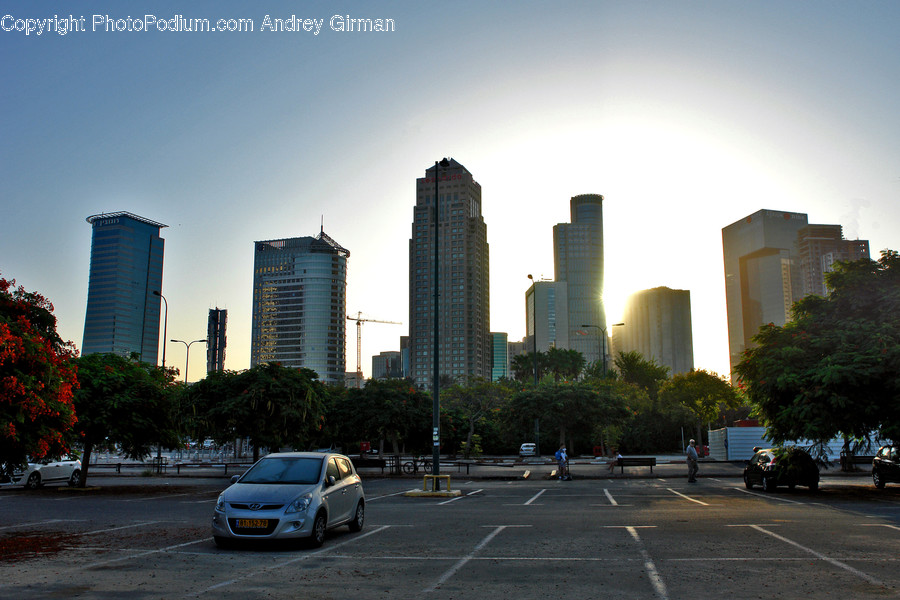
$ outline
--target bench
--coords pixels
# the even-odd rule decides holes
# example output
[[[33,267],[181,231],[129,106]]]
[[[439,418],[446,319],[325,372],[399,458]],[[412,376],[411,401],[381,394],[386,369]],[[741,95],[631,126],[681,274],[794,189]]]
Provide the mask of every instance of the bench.
[[[653,468],[656,464],[656,457],[621,457],[616,460],[616,465],[620,467],[622,475],[624,472],[624,467],[643,466],[649,466],[651,474],[653,472]]]
[[[387,461],[382,458],[359,458],[351,460],[356,468],[380,468],[383,474],[385,468],[387,465]]]

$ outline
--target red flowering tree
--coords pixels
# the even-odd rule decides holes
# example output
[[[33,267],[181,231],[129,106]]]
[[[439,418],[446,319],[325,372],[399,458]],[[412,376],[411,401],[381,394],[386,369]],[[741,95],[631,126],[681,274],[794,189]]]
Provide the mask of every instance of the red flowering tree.
[[[14,281],[0,277],[0,473],[7,472],[26,461],[28,456],[38,458],[50,455],[61,455],[69,452],[69,442],[76,419],[73,404],[73,393],[77,386],[76,371],[72,361],[76,355],[73,343],[62,341],[56,331],[56,321],[51,303],[41,295],[16,286]]]

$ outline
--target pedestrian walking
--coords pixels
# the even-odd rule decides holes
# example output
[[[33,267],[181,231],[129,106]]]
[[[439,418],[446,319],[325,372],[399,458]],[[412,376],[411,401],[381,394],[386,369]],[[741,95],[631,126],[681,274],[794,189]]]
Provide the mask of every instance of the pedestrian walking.
[[[689,445],[686,449],[687,462],[688,468],[688,483],[696,483],[696,475],[699,469],[698,466],[698,454],[696,448],[696,441],[691,438]]]
[[[568,458],[565,445],[563,442],[555,455],[558,465],[558,480],[569,480],[571,479],[568,468]]]

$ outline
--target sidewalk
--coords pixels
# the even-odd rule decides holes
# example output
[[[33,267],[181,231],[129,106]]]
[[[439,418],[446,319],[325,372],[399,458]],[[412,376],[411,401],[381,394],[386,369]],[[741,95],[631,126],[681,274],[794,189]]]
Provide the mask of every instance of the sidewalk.
[[[441,462],[440,474],[449,476],[454,480],[482,479],[507,480],[530,480],[549,479],[557,467],[555,460],[550,457],[523,459],[509,457],[504,459],[498,457],[492,460],[476,461],[454,461],[447,459]],[[616,467],[610,472],[607,459],[595,459],[587,456],[571,459],[569,463],[571,476],[575,479],[687,478],[687,468],[684,457],[676,455],[656,455],[656,466],[634,466]],[[179,473],[171,466],[159,475],[153,474],[153,478],[183,479],[188,478],[209,478],[228,479],[243,472],[243,468],[249,468],[249,462],[246,466],[230,465],[226,468],[222,465],[215,464],[182,468]],[[698,477],[742,478],[745,461],[717,461],[709,459],[700,459]],[[363,479],[383,477],[421,481],[424,473],[397,475],[377,467],[362,467],[357,469]],[[143,477],[148,469],[124,469],[119,474],[113,469],[97,468],[92,464],[89,477]],[[861,469],[852,473],[842,472],[838,466],[819,470],[823,476],[848,478],[871,477],[871,470]]]
[[[609,459],[574,458],[569,461],[570,474],[575,479],[615,479],[630,478],[687,477],[687,467],[683,457],[671,456],[657,456],[656,466],[615,466],[611,473],[608,467]],[[539,460],[527,459],[500,463],[474,462],[468,464],[468,474],[464,463],[460,468],[454,463],[442,463],[441,474],[448,474],[453,478],[484,479],[502,479],[511,480],[527,478],[532,479],[549,479],[557,467],[556,462],[551,459]],[[699,477],[742,477],[744,462],[739,463],[701,460]],[[362,476],[368,475],[364,470],[360,470]]]

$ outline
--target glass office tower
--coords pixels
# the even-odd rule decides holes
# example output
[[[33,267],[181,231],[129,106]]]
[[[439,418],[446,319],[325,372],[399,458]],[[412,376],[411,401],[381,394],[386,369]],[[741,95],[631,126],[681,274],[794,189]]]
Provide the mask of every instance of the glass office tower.
[[[568,348],[580,352],[588,364],[602,359],[600,349],[603,345],[599,335],[605,335],[606,318],[603,300],[604,270],[602,196],[597,194],[586,194],[572,197],[570,201],[571,223],[559,224],[553,227],[555,280],[566,284],[567,300]]]
[[[350,253],[322,231],[317,237],[305,237],[255,242],[251,345],[251,366],[275,361],[286,367],[302,367],[314,370],[322,382],[343,386],[345,368],[346,290],[347,261]]]
[[[85,219],[93,227],[88,293],[83,342],[81,350],[82,355],[97,353],[113,353],[126,356],[137,352],[143,361],[156,365],[158,358],[161,297],[153,292],[161,293],[164,251],[164,241],[159,235],[160,229],[168,226],[127,212],[117,212],[90,216]]]

